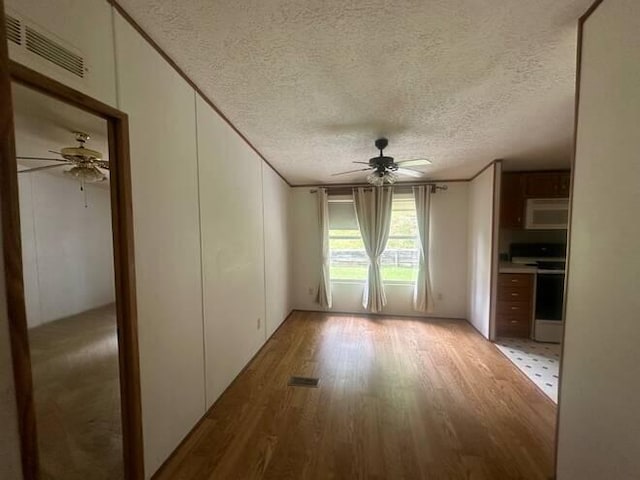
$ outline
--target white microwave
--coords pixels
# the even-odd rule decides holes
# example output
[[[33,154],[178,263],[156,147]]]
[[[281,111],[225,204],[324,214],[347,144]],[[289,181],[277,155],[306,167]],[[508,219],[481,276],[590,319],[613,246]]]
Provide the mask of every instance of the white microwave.
[[[528,199],[526,205],[525,228],[535,230],[567,229],[569,216],[569,198],[551,198],[549,199]]]

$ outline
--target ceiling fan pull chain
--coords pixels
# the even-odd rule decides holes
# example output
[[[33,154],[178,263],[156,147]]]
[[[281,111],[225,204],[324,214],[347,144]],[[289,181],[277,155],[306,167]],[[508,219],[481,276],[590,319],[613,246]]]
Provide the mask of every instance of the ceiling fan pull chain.
[[[80,182],[81,186],[80,188],[83,193],[84,201],[84,207],[86,208],[88,207],[87,196],[84,179],[81,179]]]

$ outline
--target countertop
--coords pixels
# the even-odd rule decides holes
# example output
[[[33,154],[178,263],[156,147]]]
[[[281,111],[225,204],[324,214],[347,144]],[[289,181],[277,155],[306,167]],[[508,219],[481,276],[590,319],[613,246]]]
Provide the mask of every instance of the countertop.
[[[508,262],[499,262],[499,273],[517,273],[534,274],[538,271],[536,266],[530,266],[519,264],[515,264]]]

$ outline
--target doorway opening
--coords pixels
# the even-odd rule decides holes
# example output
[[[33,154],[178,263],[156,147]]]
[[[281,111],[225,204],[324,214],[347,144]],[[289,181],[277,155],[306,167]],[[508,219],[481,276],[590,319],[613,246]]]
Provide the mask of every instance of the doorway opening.
[[[143,479],[142,437],[133,248],[133,233],[128,145],[128,123],[126,114],[7,59],[5,50],[0,61],[4,67],[0,79],[3,108],[3,138],[0,162],[3,249],[9,323],[24,478],[97,478],[98,472],[106,478]]]

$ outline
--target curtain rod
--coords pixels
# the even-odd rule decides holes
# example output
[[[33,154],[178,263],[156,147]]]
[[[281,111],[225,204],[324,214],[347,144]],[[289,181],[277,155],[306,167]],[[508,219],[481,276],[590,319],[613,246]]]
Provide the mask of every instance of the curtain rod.
[[[438,189],[444,191],[448,190],[448,184],[440,185],[436,183],[401,183],[403,184],[387,185],[393,188],[398,188],[418,186],[431,186],[431,193],[436,193]],[[320,187],[318,188],[327,188],[329,190],[342,190],[354,188],[377,188],[371,185],[370,186],[359,184],[354,184],[352,185],[338,185],[334,186],[328,185]],[[310,189],[310,193],[315,193],[319,190],[317,188]]]

